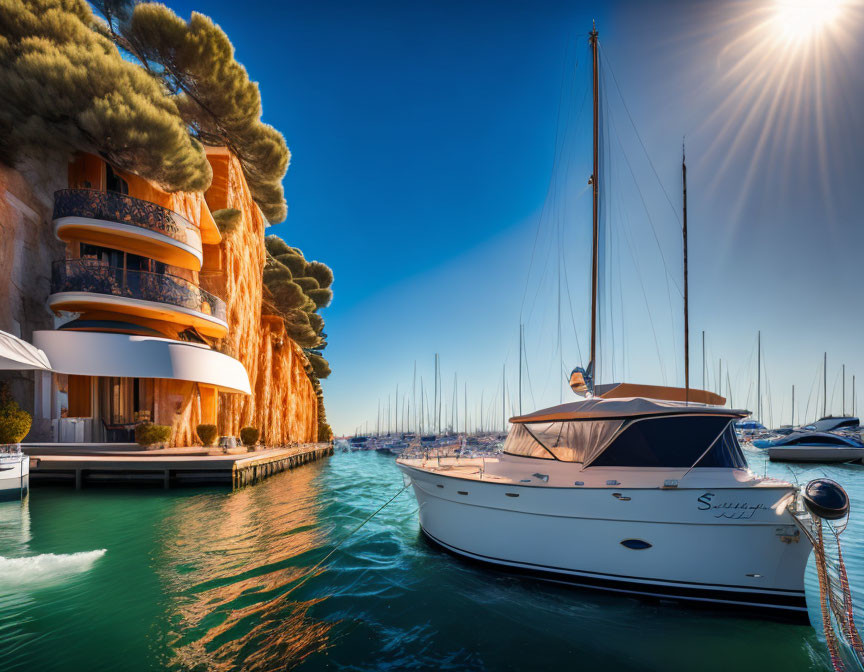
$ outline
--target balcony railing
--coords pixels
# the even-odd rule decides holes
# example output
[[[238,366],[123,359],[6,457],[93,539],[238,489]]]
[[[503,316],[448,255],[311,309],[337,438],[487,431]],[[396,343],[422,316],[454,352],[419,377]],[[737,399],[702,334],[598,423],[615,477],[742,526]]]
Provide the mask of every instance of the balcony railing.
[[[171,275],[112,267],[94,259],[67,259],[53,263],[51,288],[52,294],[67,292],[78,292],[116,296],[167,304],[192,310],[226,322],[226,307],[224,302],[186,279]]]
[[[101,220],[138,227],[165,235],[200,250],[201,245],[200,232],[189,220],[177,213],[154,203],[138,199],[124,194],[90,189],[63,189],[55,192],[53,219],[57,219],[70,216]]]

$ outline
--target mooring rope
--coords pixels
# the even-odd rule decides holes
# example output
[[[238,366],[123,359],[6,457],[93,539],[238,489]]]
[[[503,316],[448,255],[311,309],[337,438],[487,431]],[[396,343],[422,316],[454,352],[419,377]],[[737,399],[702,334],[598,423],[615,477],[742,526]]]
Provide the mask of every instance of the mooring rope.
[[[864,646],[861,639],[854,621],[853,603],[846,570],[842,555],[839,541],[839,537],[835,534],[835,541],[837,546],[838,562],[838,572],[840,580],[841,589],[844,597],[845,617],[844,625],[845,633],[853,648],[860,658],[864,657]]]
[[[373,518],[391,503],[408,488],[410,484],[406,484],[395,494],[346,535],[342,537],[338,543],[317,563],[301,578],[299,582],[286,592],[283,597],[289,595],[301,586],[305,584],[322,565],[350,538],[369,522]]]
[[[845,668],[840,657],[836,636],[829,611],[829,602],[833,602],[831,594],[831,582],[828,574],[824,549],[821,519],[815,518],[814,520],[818,542],[814,547],[814,555],[816,562],[820,591],[820,604],[823,626],[823,631],[833,668],[838,672],[842,672]]]

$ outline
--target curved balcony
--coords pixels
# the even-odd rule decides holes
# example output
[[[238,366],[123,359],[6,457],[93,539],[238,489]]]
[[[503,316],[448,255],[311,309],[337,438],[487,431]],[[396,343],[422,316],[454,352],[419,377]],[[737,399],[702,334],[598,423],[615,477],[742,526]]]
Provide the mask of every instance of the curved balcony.
[[[159,205],[123,194],[89,189],[66,189],[55,192],[53,219],[57,237],[66,242],[73,240],[115,248],[157,260],[167,264],[200,271],[203,261],[201,236],[199,229],[181,215]]]
[[[223,301],[185,279],[172,275],[130,270],[108,266],[93,259],[70,259],[55,262],[52,269],[51,293],[47,303],[52,310],[73,312],[106,311],[148,318],[196,328],[202,334],[220,339],[227,334],[226,307]]]

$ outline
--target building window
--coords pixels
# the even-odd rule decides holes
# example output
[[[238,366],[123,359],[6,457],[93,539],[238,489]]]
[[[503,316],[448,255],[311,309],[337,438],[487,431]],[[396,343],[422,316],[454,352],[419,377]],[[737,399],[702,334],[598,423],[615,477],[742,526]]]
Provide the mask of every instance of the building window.
[[[128,195],[129,191],[128,183],[122,178],[116,174],[110,165],[107,165],[106,178],[106,190],[108,191],[120,193]]]

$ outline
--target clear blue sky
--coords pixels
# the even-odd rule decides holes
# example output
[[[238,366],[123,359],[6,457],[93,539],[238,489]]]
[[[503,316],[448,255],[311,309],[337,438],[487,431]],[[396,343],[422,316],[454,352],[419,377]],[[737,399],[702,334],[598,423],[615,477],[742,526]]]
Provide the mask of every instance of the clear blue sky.
[[[774,0],[663,2],[288,2],[168,2],[183,17],[200,8],[224,28],[263,95],[264,119],[283,132],[294,155],[285,181],[289,218],[270,230],[335,269],[334,302],[325,312],[333,376],[324,384],[329,419],[338,434],[374,426],[378,401],[410,392],[415,359],[428,389],[434,353],[439,352],[448,403],[457,373],[461,424],[463,383],[468,381],[469,413],[477,420],[481,390],[488,414],[500,417],[502,366],[507,365],[508,412],[515,408],[519,317],[527,324],[523,410],[571,399],[558,372],[584,362],[587,332],[590,201],[584,187],[590,172],[587,41],[592,18],[600,30],[605,69],[607,226],[603,378],[683,385],[679,216],[681,140],[687,136],[691,254],[691,383],[701,385],[701,329],[706,331],[710,387],[716,387],[718,359],[723,358],[723,392],[728,364],[734,404],[755,409],[755,332],[762,329],[767,381],[763,391],[774,424],[789,423],[791,384],[796,384],[798,414],[814,415],[822,351],[828,350],[829,410],[840,411],[839,365],[847,364],[847,411],[851,405],[851,375],[864,373],[861,332],[862,224],[860,197],[864,180],[864,78],[861,4],[849,2],[831,24],[811,34],[775,15]],[[558,349],[558,280],[563,266],[562,339]]]

